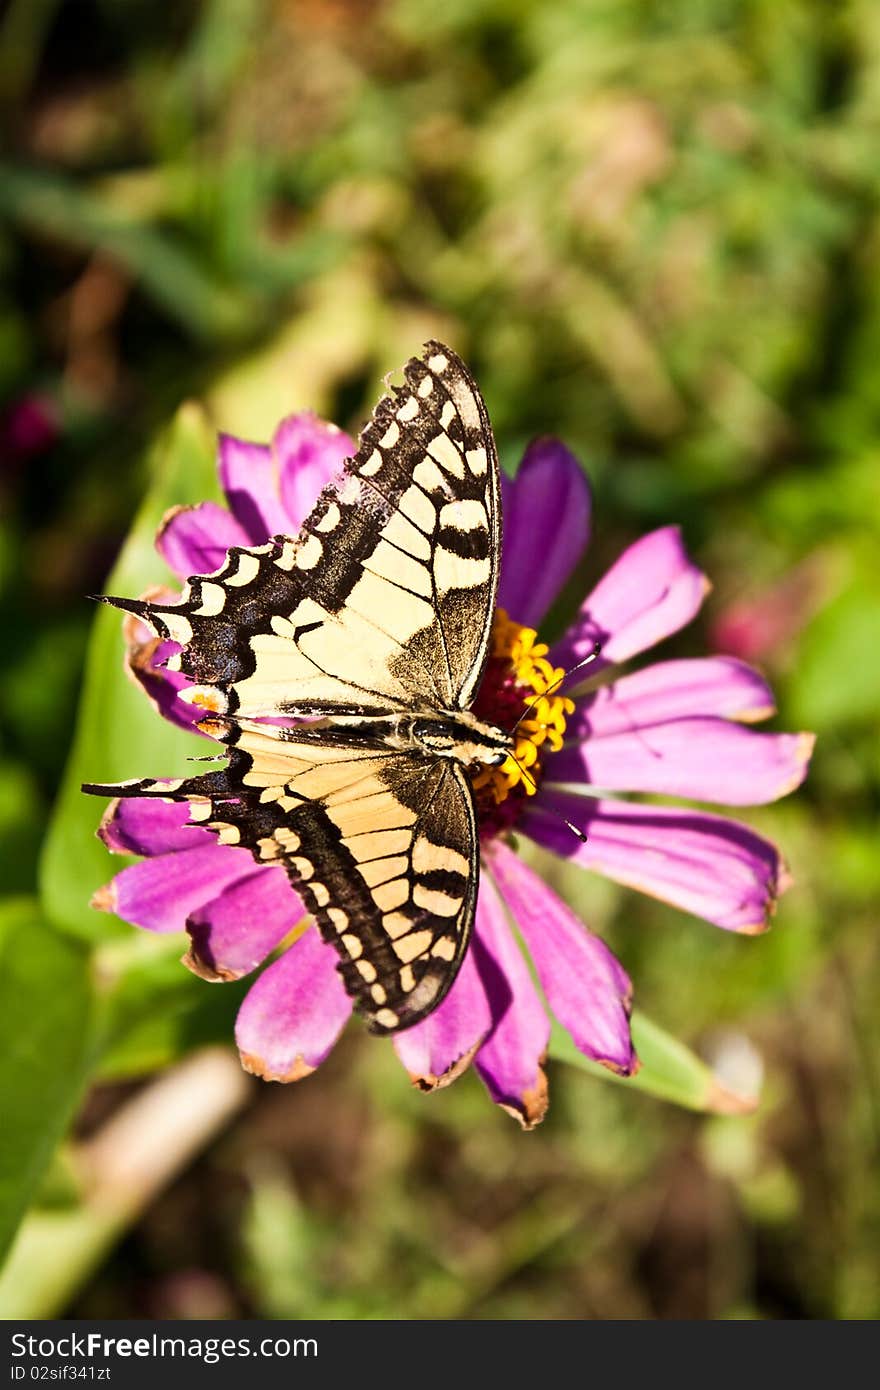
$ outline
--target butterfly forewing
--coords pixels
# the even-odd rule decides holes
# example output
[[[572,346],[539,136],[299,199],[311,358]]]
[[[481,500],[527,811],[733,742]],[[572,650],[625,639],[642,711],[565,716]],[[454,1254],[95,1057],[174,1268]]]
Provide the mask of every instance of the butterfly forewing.
[[[337,950],[345,985],[379,1032],[409,1026],[435,1009],[454,979],[472,926],[478,879],[478,842],[471,788],[460,764],[358,737],[357,716],[460,711],[471,703],[485,663],[498,578],[500,515],[497,457],[483,401],[465,366],[447,347],[433,342],[404,369],[404,385],[381,400],[340,477],[323,491],[297,538],[277,537],[262,547],[232,549],[218,573],[193,577],[176,606],[121,601],[182,647],[178,667],[198,685],[194,698],[219,718],[203,727],[232,747],[227,768],[174,784],[140,782],[101,791],[197,800],[193,817],[229,842],[246,846],[260,862],[281,862]],[[318,717],[306,732],[253,721]]]

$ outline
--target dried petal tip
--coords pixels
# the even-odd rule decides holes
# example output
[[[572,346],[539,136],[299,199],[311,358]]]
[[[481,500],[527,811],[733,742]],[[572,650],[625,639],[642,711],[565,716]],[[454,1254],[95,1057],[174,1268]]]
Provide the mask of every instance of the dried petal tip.
[[[408,1072],[414,1086],[426,1093],[447,1087],[460,1077],[470,1066],[483,1041],[481,1036],[472,1046],[443,1072],[439,1074]]]
[[[759,936],[767,933],[770,928],[770,924],[769,920],[762,920],[746,924],[736,928],[737,934],[747,936]],[[768,906],[768,913],[775,911],[775,903]]]
[[[805,780],[816,742],[816,734],[809,732],[801,732],[795,736],[796,741],[793,760],[795,765],[790,777],[783,783],[779,796],[784,796],[797,789]]]
[[[301,1054],[297,1055],[290,1069],[284,1074],[272,1072],[267,1063],[257,1055],[248,1053],[240,1053],[241,1064],[246,1071],[266,1081],[272,1081],[285,1084],[300,1080],[314,1072],[315,1068],[307,1063]]]
[[[231,982],[239,978],[237,974],[221,966],[215,968],[197,955],[194,948],[190,948],[181,958],[181,963],[195,975],[204,980],[211,983],[226,983]]]
[[[538,1070],[534,1085],[522,1093],[518,1104],[500,1102],[501,1108],[518,1121],[524,1131],[529,1131],[535,1128],[544,1120],[549,1104],[549,1092],[546,1074],[541,1066]]]
[[[95,834],[104,844],[111,853],[120,853],[125,852],[124,848],[117,844],[114,832],[114,824],[121,802],[121,798],[114,798],[108,805],[102,816]],[[91,906],[96,906],[93,898]]]
[[[640,1071],[642,1064],[636,1053],[632,1049],[629,1061],[624,1064],[611,1058],[596,1057],[594,1060],[599,1064],[615,1075],[624,1078],[629,1078],[634,1076]]]
[[[90,900],[90,906],[94,909],[114,914],[117,910],[117,897],[114,880],[97,890]]]

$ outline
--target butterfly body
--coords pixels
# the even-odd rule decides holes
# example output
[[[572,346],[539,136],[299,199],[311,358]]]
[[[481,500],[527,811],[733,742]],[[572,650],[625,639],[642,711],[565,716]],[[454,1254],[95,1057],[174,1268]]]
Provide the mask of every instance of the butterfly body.
[[[188,800],[191,818],[227,843],[247,847],[259,864],[280,864],[340,957],[342,980],[375,1032],[393,1032],[424,1019],[449,991],[466,950],[473,921],[479,876],[479,839],[468,769],[501,764],[513,746],[510,736],[471,712],[488,652],[501,551],[500,485],[494,440],[479,390],[461,360],[442,344],[431,343],[404,367],[405,384],[381,400],[340,476],[323,491],[297,537],[276,536],[261,546],[232,548],[215,574],[191,577],[178,603],[107,600],[136,613],[181,650],[170,662],[194,683],[182,696],[206,712],[198,728],[226,747],[226,766],[194,778],[88,786],[87,791]]]
[[[416,756],[448,758],[468,767],[480,764],[497,767],[504,761],[513,746],[513,739],[506,731],[479,719],[469,711],[426,710],[411,714],[390,713],[371,716],[334,716],[313,727],[313,737],[320,743],[341,742],[351,746],[358,745],[393,748]]]

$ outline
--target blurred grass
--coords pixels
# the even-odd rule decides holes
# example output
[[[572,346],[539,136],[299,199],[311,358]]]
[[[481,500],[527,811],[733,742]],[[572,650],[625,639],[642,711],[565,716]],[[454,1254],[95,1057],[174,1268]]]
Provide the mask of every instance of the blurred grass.
[[[187,0],[170,12],[138,0],[12,0],[0,23],[0,610],[7,654],[0,698],[0,860],[4,893],[28,892],[68,746],[90,615],[82,595],[100,588],[141,497],[148,446],[183,399],[201,397],[219,426],[264,437],[283,410],[307,405],[356,427],[385,373],[427,336],[449,337],[469,358],[483,387],[507,466],[532,433],[557,432],[585,459],[597,489],[595,539],[580,587],[643,528],[676,520],[716,587],[701,625],[672,644],[690,655],[736,632],[779,691],[780,723],[821,732],[812,778],[797,800],[749,817],[785,846],[797,880],[769,937],[742,942],[584,876],[565,887],[625,959],[646,1012],[694,1043],[733,1028],[755,1040],[767,1063],[766,1099],[756,1118],[700,1120],[555,1066],[551,1118],[527,1141],[489,1108],[473,1078],[429,1100],[408,1093],[386,1049],[356,1043],[295,1092],[266,1091],[200,1166],[168,1191],[73,1308],[76,1315],[242,1311],[276,1316],[877,1317],[880,1115],[877,1042],[878,593],[880,380],[880,23],[872,0],[694,0],[686,6],[591,0],[453,0],[429,13],[414,0]],[[40,441],[22,432],[22,405],[37,403],[47,426]]]

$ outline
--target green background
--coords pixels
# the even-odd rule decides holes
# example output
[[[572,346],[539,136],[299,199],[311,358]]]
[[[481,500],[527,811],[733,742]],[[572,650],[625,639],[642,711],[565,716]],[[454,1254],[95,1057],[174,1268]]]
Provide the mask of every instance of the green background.
[[[0,591],[4,659],[0,706],[0,1025],[3,1123],[0,1139],[0,1242],[13,1244],[0,1290],[5,1315],[650,1318],[868,1318],[878,1316],[880,1091],[876,1025],[880,664],[880,14],[871,0],[543,1],[189,0],[169,8],[138,0],[10,0],[0,21]],[[174,950],[88,908],[88,895],[115,867],[92,835],[99,807],[76,792],[80,777],[172,772],[189,750],[123,679],[118,618],[84,600],[108,579],[123,593],[166,578],[150,537],[165,507],[212,494],[215,429],[266,439],[281,414],[308,406],[355,430],[392,370],[432,335],[465,354],[483,388],[506,468],[534,434],[559,434],[587,466],[595,489],[595,535],[571,602],[633,538],[674,521],[715,586],[698,622],[663,648],[664,655],[734,649],[767,672],[780,698],[776,728],[812,728],[820,735],[810,781],[796,797],[747,817],[783,845],[796,879],[768,937],[739,940],[584,874],[560,874],[559,885],[620,955],[637,984],[641,1084],[605,1085],[558,1046],[546,1124],[524,1137],[470,1076],[433,1098],[412,1093],[390,1050],[353,1028],[316,1077],[289,1089],[240,1078],[227,1046],[241,987],[212,988],[183,971]],[[710,1114],[712,1077],[697,1055],[746,1077],[763,1066],[762,1104],[750,1117]],[[21,434],[25,411],[43,419],[42,437]]]

